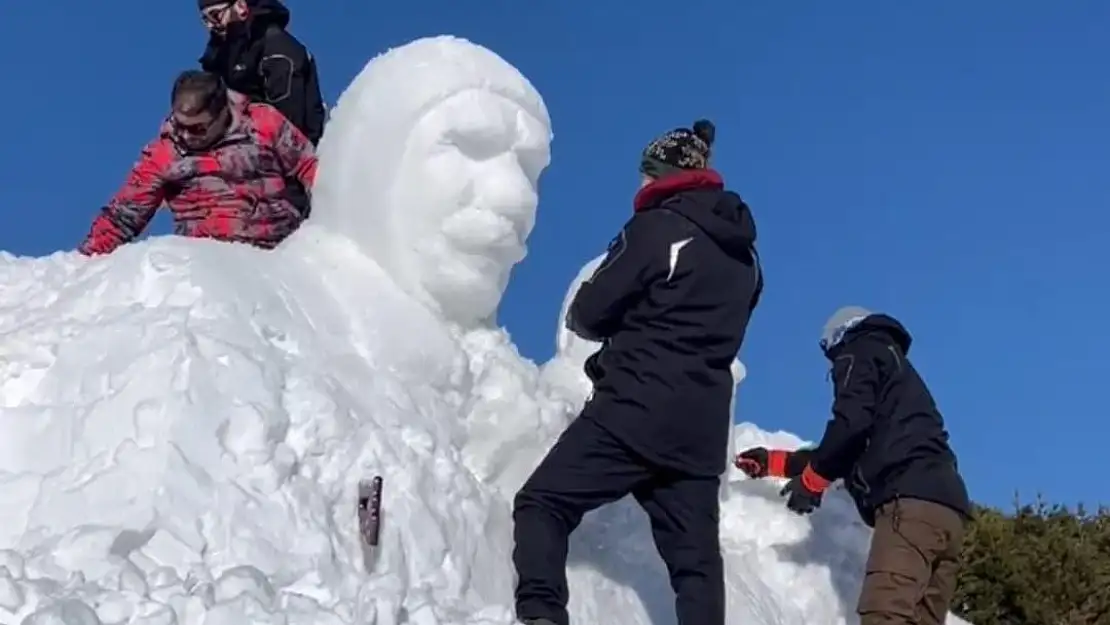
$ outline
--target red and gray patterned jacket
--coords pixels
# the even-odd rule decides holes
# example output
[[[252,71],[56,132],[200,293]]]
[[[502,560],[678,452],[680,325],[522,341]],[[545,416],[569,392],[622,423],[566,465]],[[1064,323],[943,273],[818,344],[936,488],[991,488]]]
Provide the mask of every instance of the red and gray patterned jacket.
[[[317,162],[313,147],[306,137],[276,109],[264,103],[254,103],[231,91],[232,120],[224,138],[207,151],[194,153],[181,148],[174,139],[169,118],[162,124],[158,137],[146,145],[123,186],[101,211],[78,251],[87,255],[109,253],[140,235],[163,202],[171,209],[177,235],[248,243],[266,249],[272,248],[296,230],[304,219],[301,209],[291,200],[287,190],[287,179],[299,179],[306,189],[311,189],[315,178]]]

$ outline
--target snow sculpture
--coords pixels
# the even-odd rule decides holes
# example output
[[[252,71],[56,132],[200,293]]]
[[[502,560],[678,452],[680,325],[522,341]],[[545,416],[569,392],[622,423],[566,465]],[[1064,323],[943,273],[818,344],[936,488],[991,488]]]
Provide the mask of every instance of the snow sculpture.
[[[550,160],[550,120],[543,100],[531,84],[512,66],[487,49],[454,37],[435,37],[414,42],[376,58],[354,80],[333,109],[328,128],[342,128],[341,132],[325,132],[320,145],[320,165],[312,221],[351,239],[396,281],[400,287],[448,320],[466,327],[493,317],[513,266],[525,256],[525,241],[534,224],[539,176]]]
[[[0,491],[8,504],[0,524],[0,547],[18,550],[20,559],[2,562],[26,590],[46,578],[68,584],[0,612],[0,619],[65,608],[68,596],[82,599],[107,623],[156,609],[145,625],[227,617],[227,622],[270,622],[251,611],[279,614],[290,623],[398,621],[404,613],[421,622],[455,622],[477,609],[498,624],[513,582],[505,563],[511,532],[506,502],[458,461],[467,434],[461,425],[475,387],[468,366],[482,346],[467,346],[459,329],[491,315],[534,222],[537,178],[548,161],[549,126],[542,99],[513,68],[485,48],[451,37],[417,41],[374,60],[344,95],[322,147],[323,174],[314,189],[319,204],[312,223],[276,251],[162,236],[126,247],[105,258],[0,259],[0,270],[13,294],[0,300],[6,341],[0,361],[5,459],[0,468]],[[353,487],[359,476],[384,474],[389,512],[374,572],[369,580],[354,530]],[[221,580],[246,565],[261,607],[221,595]],[[513,349],[502,349],[498,359],[524,367]]]
[[[508,382],[525,398],[535,393],[534,367],[520,358],[505,332],[491,323],[514,265],[523,258],[538,203],[538,179],[550,160],[551,122],[541,96],[518,70],[486,48],[456,37],[435,37],[415,41],[381,55],[368,64],[339,98],[320,145],[320,168],[314,195],[313,227],[328,231],[326,247],[335,249],[335,236],[347,239],[363,257],[370,259],[413,301],[401,314],[377,310],[366,340],[370,351],[390,354],[391,366],[421,373],[426,384],[451,390],[462,402],[462,420],[452,419],[467,431],[455,438],[474,474],[510,491],[520,484],[522,468],[534,462],[534,454],[520,453],[521,444],[537,431],[541,401],[522,408],[515,394],[497,390]],[[352,309],[377,309],[372,297],[335,280],[332,295]],[[420,334],[421,348],[413,349],[413,336],[380,329],[412,325],[412,319],[433,316],[450,322],[452,332],[433,319]],[[445,372],[444,361],[465,361]]]

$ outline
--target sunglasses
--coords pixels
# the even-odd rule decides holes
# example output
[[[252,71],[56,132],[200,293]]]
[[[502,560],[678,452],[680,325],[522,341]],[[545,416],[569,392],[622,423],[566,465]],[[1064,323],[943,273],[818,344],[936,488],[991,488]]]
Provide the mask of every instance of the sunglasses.
[[[216,120],[215,116],[207,121],[198,122],[187,124],[181,122],[175,118],[172,119],[172,124],[175,130],[182,134],[193,136],[202,136],[206,134],[211,126]]]
[[[226,101],[218,99],[206,109],[208,113],[207,119],[186,123],[171,114],[171,125],[175,133],[180,137],[187,137],[191,139],[200,139],[208,136],[216,125],[223,123],[223,117],[226,113]]]
[[[224,4],[211,6],[206,8],[201,11],[201,20],[207,24],[214,25],[218,25],[224,22],[234,3],[229,2]]]

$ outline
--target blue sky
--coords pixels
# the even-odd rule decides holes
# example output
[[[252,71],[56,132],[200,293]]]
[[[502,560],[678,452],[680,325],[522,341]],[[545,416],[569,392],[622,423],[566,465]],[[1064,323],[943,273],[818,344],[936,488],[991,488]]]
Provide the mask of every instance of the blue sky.
[[[639,151],[655,134],[706,115],[718,124],[717,167],[753,207],[768,285],[741,355],[751,371],[739,397],[740,418],[816,439],[827,417],[831,396],[816,339],[824,319],[838,306],[855,302],[899,317],[916,337],[911,355],[938,397],[974,498],[1006,507],[1016,491],[1068,503],[1110,501],[1099,464],[1110,427],[1110,412],[1101,396],[1109,347],[1106,240],[1110,235],[1110,86],[1104,66],[1110,55],[1110,3],[1100,0],[1057,2],[1022,0],[839,3],[721,2],[643,0],[634,3],[423,0],[391,3],[290,0],[294,31],[317,55],[326,97],[331,103],[372,55],[418,36],[451,33],[485,44],[519,67],[543,93],[554,120],[553,162],[542,182],[540,210],[528,257],[516,272],[501,314],[524,354],[539,361],[550,357],[563,289],[585,260],[600,252],[629,215]],[[175,72],[194,65],[206,38],[193,3],[114,0],[111,5],[83,2],[14,2],[0,22],[0,58],[6,59],[0,197],[0,249],[33,256],[76,246],[165,113],[169,87]],[[154,232],[167,232],[168,216],[161,216]]]

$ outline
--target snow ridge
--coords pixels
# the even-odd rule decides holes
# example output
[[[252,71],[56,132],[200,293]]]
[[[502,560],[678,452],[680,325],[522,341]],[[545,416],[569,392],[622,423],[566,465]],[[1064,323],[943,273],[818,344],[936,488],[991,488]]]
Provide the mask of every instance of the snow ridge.
[[[33,625],[326,624],[512,624],[511,494],[584,401],[588,388],[580,364],[597,347],[558,330],[558,355],[540,367],[520,356],[507,333],[490,321],[534,223],[540,174],[550,161],[551,121],[540,94],[517,70],[488,49],[451,36],[417,40],[373,59],[343,94],[324,135],[313,219],[277,250],[157,236],[93,260],[68,251],[30,259],[0,252],[0,495],[0,622]],[[776,486],[730,475],[724,492],[722,542],[728,574],[730,621],[765,625],[838,624],[849,620],[868,538],[846,498],[837,492],[811,520],[793,517],[783,509]],[[662,625],[674,622],[670,591],[643,514],[627,500],[588,516],[571,543],[572,621]],[[379,548],[363,549],[356,533],[354,492],[360,477],[384,476],[383,523]],[[797,437],[738,425],[735,444],[800,445]]]

